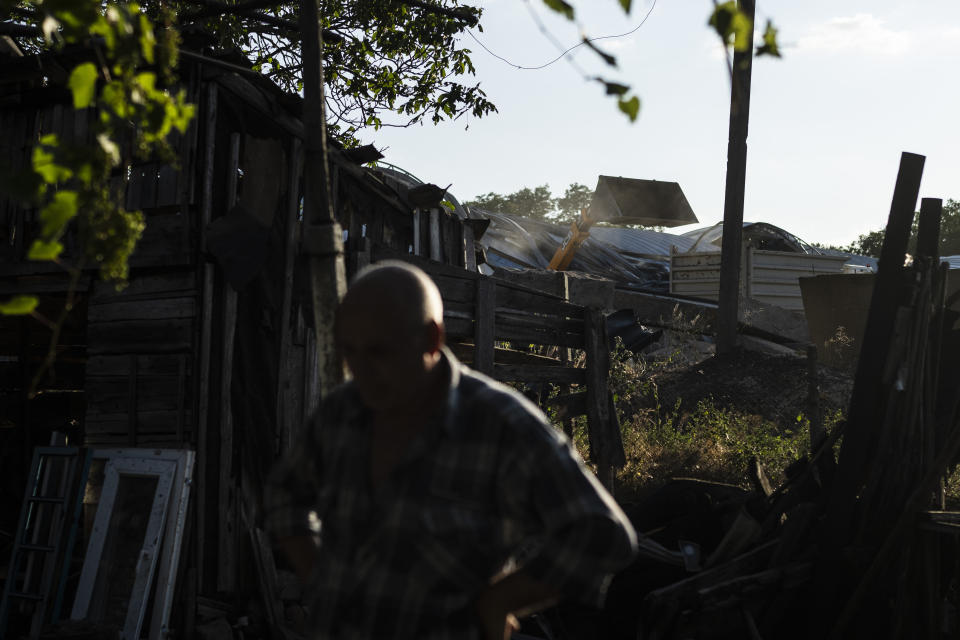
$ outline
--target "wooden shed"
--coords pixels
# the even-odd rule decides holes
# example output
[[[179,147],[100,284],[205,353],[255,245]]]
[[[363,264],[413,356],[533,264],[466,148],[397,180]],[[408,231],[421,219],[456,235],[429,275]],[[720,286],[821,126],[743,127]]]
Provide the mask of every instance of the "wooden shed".
[[[222,60],[187,60],[180,68],[181,80],[198,112],[186,134],[173,136],[178,166],[154,162],[131,165],[114,178],[125,191],[127,209],[143,211],[147,227],[130,262],[129,286],[120,291],[87,269],[72,292],[67,271],[59,265],[25,259],[37,225],[37,211],[0,193],[0,295],[39,294],[38,314],[55,320],[69,297],[73,307],[60,334],[53,366],[36,381],[34,398],[26,397],[50,344],[50,328],[34,317],[0,317],[0,472],[3,476],[0,531],[13,532],[33,447],[56,441],[91,447],[140,447],[196,450],[197,460],[181,585],[186,604],[197,594],[242,596],[256,591],[248,531],[253,526],[266,473],[317,403],[317,364],[308,286],[300,258],[302,171],[300,98],[286,95],[266,79]],[[334,203],[347,248],[371,242],[405,256],[416,252],[461,269],[473,263],[473,230],[441,207],[421,210],[410,202],[408,189],[351,159],[362,156],[332,146],[330,157]],[[90,111],[73,111],[63,72],[84,56],[80,53],[6,59],[0,83],[0,155],[17,167],[28,165],[32,148],[40,136],[55,132],[64,142],[91,143]],[[63,261],[72,264],[77,254],[74,237],[66,237]],[[9,552],[8,539],[0,539],[4,563]]]

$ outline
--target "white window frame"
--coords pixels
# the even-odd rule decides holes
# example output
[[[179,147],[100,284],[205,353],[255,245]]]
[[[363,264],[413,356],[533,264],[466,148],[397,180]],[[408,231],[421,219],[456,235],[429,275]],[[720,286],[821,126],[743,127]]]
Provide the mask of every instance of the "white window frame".
[[[194,452],[185,450],[129,449],[100,449],[93,452],[94,459],[105,459],[105,479],[70,619],[79,620],[87,617],[117,492],[121,476],[157,477],[158,481],[151,507],[151,514],[137,564],[137,576],[128,605],[126,621],[120,635],[121,640],[140,640],[144,630],[144,617],[148,600],[152,596],[154,606],[147,637],[151,640],[161,640],[168,635],[168,621],[173,602],[173,596],[195,458]],[[157,574],[156,589],[150,592],[155,572]]]

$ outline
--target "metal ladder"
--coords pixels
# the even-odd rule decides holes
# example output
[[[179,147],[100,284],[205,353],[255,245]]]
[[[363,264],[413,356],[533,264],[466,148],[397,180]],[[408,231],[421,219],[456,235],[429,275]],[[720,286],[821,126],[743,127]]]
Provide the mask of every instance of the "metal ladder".
[[[90,463],[89,452],[78,447],[52,446],[35,448],[16,533],[8,574],[0,604],[0,638],[5,636],[9,615],[15,602],[20,602],[22,606],[32,604],[30,637],[38,637],[44,622],[57,620],[62,603],[64,584],[82,510],[83,495]],[[52,602],[51,616],[46,616]],[[51,593],[53,586],[57,587],[56,594]]]

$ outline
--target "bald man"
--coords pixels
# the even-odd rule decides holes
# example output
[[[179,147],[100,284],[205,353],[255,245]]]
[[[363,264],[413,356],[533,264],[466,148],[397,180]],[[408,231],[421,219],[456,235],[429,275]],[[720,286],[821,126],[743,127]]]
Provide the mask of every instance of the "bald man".
[[[325,397],[292,454],[275,471],[265,497],[266,525],[312,592],[312,632],[314,638],[507,639],[519,617],[566,598],[600,605],[610,576],[631,561],[637,538],[624,514],[573,452],[567,440],[521,394],[461,365],[444,345],[441,294],[421,270],[403,263],[387,261],[359,273],[338,309],[335,330],[338,345],[353,378]]]

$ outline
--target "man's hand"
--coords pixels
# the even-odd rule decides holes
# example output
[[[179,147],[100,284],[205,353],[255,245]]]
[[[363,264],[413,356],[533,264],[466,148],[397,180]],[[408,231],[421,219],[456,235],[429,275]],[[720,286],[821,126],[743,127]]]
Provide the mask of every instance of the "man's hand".
[[[521,570],[493,583],[478,596],[474,604],[483,632],[483,640],[509,640],[513,632],[520,628],[516,615],[529,615],[552,605],[557,601],[558,595],[554,589],[532,578]]]
[[[482,634],[482,640],[509,640],[513,632],[520,629],[520,625],[516,617],[511,613],[504,611],[492,598],[481,596],[475,604]],[[488,590],[484,595],[489,594]]]

